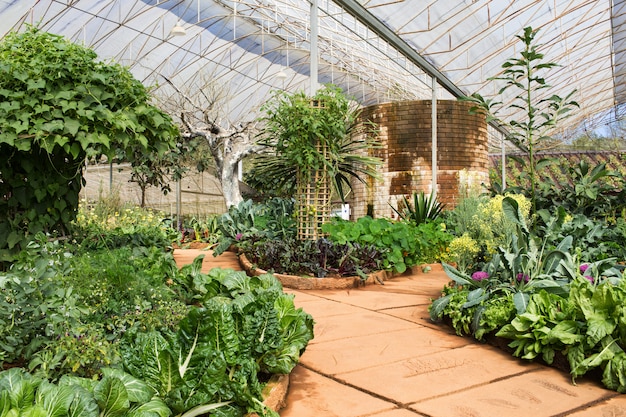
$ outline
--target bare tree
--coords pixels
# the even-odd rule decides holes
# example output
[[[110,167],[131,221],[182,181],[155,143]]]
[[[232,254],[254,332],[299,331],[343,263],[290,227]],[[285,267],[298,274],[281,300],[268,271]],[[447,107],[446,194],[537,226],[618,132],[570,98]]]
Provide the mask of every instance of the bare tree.
[[[215,83],[208,82],[198,91],[202,98],[202,103],[194,99],[175,85],[170,79],[164,77],[182,100],[172,112],[176,112],[182,126],[181,131],[183,138],[188,139],[200,137],[206,140],[215,164],[216,175],[221,185],[227,208],[240,203],[242,199],[238,176],[239,162],[248,156],[257,152],[259,148],[256,143],[256,122],[237,123],[229,122],[225,128],[218,123],[220,106],[224,104],[227,95],[223,88],[216,87]]]

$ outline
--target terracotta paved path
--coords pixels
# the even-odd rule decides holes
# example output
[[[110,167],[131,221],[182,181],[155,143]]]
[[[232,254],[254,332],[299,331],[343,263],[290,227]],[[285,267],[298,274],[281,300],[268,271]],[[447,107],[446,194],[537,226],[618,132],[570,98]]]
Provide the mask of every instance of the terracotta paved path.
[[[566,373],[545,366],[516,359],[492,347],[458,336],[429,320],[427,308],[432,297],[436,297],[448,279],[442,271],[396,277],[382,285],[371,285],[360,289],[336,291],[328,290],[305,291],[285,290],[294,294],[296,303],[315,318],[315,336],[291,375],[287,406],[280,413],[281,417],[510,417],[554,417],[558,416],[591,417],[626,416],[626,396],[605,389],[598,383],[581,379],[574,386]]]

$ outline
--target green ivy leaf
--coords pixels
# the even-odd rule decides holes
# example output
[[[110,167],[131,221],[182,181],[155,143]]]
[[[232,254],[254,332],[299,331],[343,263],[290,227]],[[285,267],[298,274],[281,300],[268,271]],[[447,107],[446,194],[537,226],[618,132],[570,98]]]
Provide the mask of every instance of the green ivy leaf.
[[[66,132],[73,136],[76,135],[81,126],[81,125],[80,121],[73,119],[66,119],[65,122],[65,128]]]

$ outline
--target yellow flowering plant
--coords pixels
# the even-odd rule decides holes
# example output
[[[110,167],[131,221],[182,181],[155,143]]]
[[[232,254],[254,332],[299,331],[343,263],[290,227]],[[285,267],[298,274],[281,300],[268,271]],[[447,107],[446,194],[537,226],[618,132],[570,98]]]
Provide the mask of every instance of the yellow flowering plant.
[[[79,206],[79,211],[71,229],[72,235],[78,244],[84,249],[112,248],[127,245],[168,248],[179,236],[178,231],[172,227],[168,218],[162,213],[148,209],[129,205],[118,207],[107,207],[103,204],[98,203],[91,205],[82,202]]]
[[[474,263],[476,258],[480,251],[480,246],[468,233],[464,233],[462,236],[454,238],[449,244],[448,248],[449,250],[449,256],[452,262],[455,262],[459,271],[466,272]]]

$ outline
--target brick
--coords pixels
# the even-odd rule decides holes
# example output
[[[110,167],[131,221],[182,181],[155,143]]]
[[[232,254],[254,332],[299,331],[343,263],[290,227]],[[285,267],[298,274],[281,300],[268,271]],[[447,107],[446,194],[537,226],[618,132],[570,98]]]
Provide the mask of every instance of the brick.
[[[399,196],[421,190],[430,192],[431,171],[431,100],[416,100],[381,104],[363,108],[362,117],[376,122],[379,126],[379,139],[385,148],[372,152],[384,160],[383,166],[379,170],[383,179],[376,181],[374,190],[368,190],[359,182],[353,183],[352,206],[353,217],[358,218],[365,214],[368,202],[374,205],[374,211],[377,216],[390,216],[388,203],[396,201]],[[488,182],[487,127],[484,116],[469,114],[470,104],[453,100],[438,100],[438,187],[440,199],[451,207],[458,202],[459,188],[466,189],[470,186],[479,186],[481,182]],[[462,180],[459,175],[462,170],[467,173]],[[459,183],[468,181],[470,177],[472,185]]]

